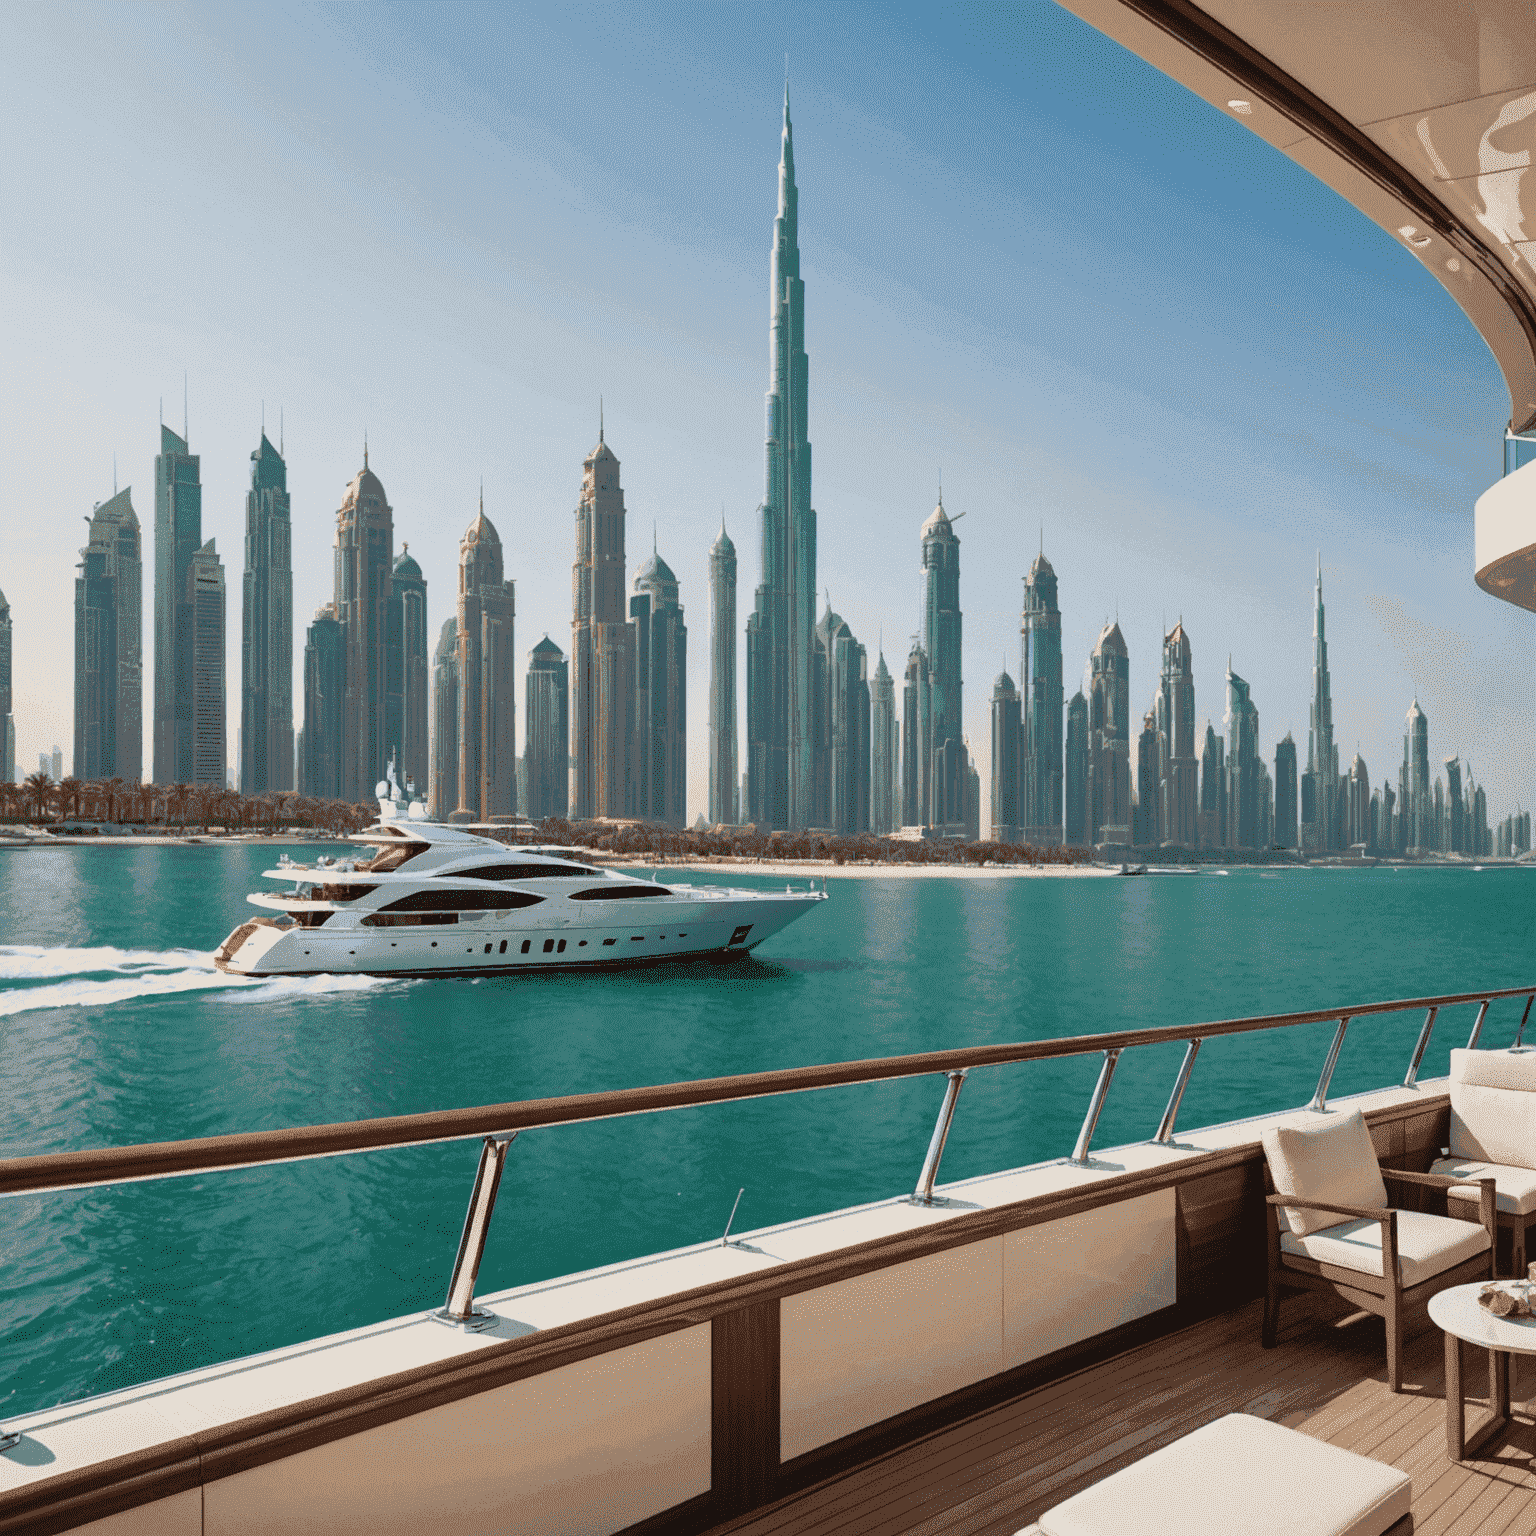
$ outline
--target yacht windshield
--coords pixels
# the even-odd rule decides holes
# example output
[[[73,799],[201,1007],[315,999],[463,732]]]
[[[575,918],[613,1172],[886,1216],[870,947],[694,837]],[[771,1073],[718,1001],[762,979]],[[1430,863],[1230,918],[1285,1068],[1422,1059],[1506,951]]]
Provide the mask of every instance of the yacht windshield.
[[[380,873],[389,872],[397,869],[426,850],[427,844],[419,842],[411,842],[381,849],[372,860],[356,865],[357,871]]]
[[[439,873],[440,878],[469,878],[492,881],[516,881],[577,876],[591,878],[593,871],[581,865],[499,863],[467,868],[457,868]]]

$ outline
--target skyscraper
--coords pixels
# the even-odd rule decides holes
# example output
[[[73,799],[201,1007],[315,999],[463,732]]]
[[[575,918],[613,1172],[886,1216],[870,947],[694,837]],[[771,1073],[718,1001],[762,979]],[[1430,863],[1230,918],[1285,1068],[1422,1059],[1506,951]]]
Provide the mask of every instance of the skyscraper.
[[[736,598],[737,566],[735,548],[726,531],[723,516],[721,530],[709,554],[710,598],[709,803],[707,816],[712,825],[735,822],[738,775],[738,731],[736,697]]]
[[[991,838],[996,841],[1010,843],[1020,841],[1020,803],[1021,797],[1020,748],[1025,739],[1019,694],[1005,670],[995,679],[991,702]]]
[[[1062,826],[1063,698],[1061,627],[1056,574],[1041,550],[1025,579],[1023,612],[1021,617],[1022,649],[1020,686],[1023,739],[1020,772],[1019,813],[1022,840],[1039,845],[1059,841]]]
[[[526,797],[522,813],[532,820],[567,816],[569,808],[569,699],[568,665],[561,649],[547,635],[530,651],[525,700],[525,773]]]
[[[1347,834],[1349,844],[1370,847],[1375,843],[1370,812],[1371,792],[1367,766],[1357,751],[1352,761],[1348,778],[1348,821]]]
[[[922,646],[914,640],[904,672],[902,735],[902,826],[928,825],[932,766],[931,737],[931,691],[928,658]]]
[[[455,613],[443,622],[434,655],[432,678],[432,735],[429,786],[429,810],[434,817],[445,820],[458,805],[458,762],[459,695],[458,688],[458,621]]]
[[[1312,793],[1303,790],[1303,811],[1305,824],[1301,829],[1301,846],[1311,851],[1331,849],[1339,847],[1338,756],[1334,740],[1324,606],[1319,556],[1315,590],[1313,687],[1309,729],[1307,774],[1313,779]]]
[[[886,664],[882,649],[879,654],[872,687],[871,726],[871,831],[882,836],[894,832],[899,824],[900,801],[899,746],[900,736],[895,703],[894,680]]]
[[[1088,795],[1088,702],[1080,689],[1074,695],[1067,708],[1064,768],[1064,839],[1069,846],[1085,846],[1089,843]]]
[[[153,781],[160,784],[187,783],[196,780],[194,737],[194,635],[192,562],[202,548],[199,457],[190,454],[187,441],[161,423],[161,452],[156,458]]]
[[[363,467],[349,485],[337,514],[335,596],[336,616],[345,634],[346,684],[339,755],[342,799],[362,803],[369,802],[387,764],[392,743],[386,739],[386,641],[392,576],[393,534],[392,510],[378,476],[370,469],[366,444]]]
[[[601,426],[598,443],[584,461],[582,491],[576,514],[576,558],[573,568],[572,703],[573,818],[629,816],[634,746],[634,630],[625,615],[625,508],[618,460],[606,443]]]
[[[1133,844],[1144,847],[1156,846],[1162,841],[1161,794],[1161,766],[1165,753],[1157,720],[1156,705],[1144,715],[1142,730],[1138,738],[1136,780],[1137,797],[1133,817]]]
[[[292,789],[293,741],[292,678],[292,579],[290,507],[284,459],[262,431],[258,448],[251,455],[251,486],[246,503],[242,617],[242,675],[240,763],[240,788],[245,795]]]
[[[76,584],[75,611],[75,704],[73,774],[80,779],[124,779],[135,784],[142,778],[142,559],[140,526],[131,504],[131,487],[95,506]],[[4,643],[9,644],[9,626],[5,624]],[[8,694],[8,676],[0,685]]]
[[[429,694],[427,585],[417,561],[409,555],[407,544],[393,562],[386,627],[386,738],[389,753],[396,755],[401,783],[412,782],[423,798],[428,792],[429,746],[428,735]]]
[[[959,836],[970,819],[968,764],[962,726],[962,620],[959,595],[959,541],[940,499],[922,528],[922,561],[925,579],[924,646],[930,669],[932,778],[927,823]]]
[[[816,819],[841,836],[868,831],[870,822],[870,698],[865,647],[858,643],[847,623],[828,606],[816,629],[817,651],[813,695],[819,717],[815,733],[820,761]]]
[[[346,638],[333,605],[328,603],[317,609],[308,630],[304,652],[304,717],[302,767],[300,789],[305,795],[321,799],[341,798],[341,760],[346,688]]]
[[[223,566],[216,552],[215,542],[212,538],[192,555],[187,574],[188,610],[191,616],[192,706],[192,782],[227,787],[226,673],[226,586]]]
[[[1476,852],[1468,846],[1466,835],[1466,819],[1461,780],[1461,763],[1456,755],[1444,760],[1447,784],[1448,836],[1443,846],[1447,852]]]
[[[1433,845],[1431,828],[1432,810],[1432,795],[1429,773],[1428,740],[1428,722],[1415,697],[1406,716],[1407,728],[1405,735],[1405,763],[1408,768],[1408,783],[1405,807],[1408,837],[1407,849],[1417,851],[1429,850]]]
[[[12,708],[12,625],[9,603],[0,591],[0,782],[15,783],[15,735]]]
[[[1226,674],[1227,696],[1226,730],[1228,787],[1227,796],[1227,823],[1224,844],[1230,848],[1252,849],[1259,846],[1259,772],[1261,765],[1258,742],[1259,718],[1256,706],[1251,702],[1249,683],[1233,672],[1229,658]]]
[[[1191,645],[1180,620],[1164,638],[1160,686],[1157,702],[1157,723],[1162,736],[1163,757],[1160,772],[1161,838],[1179,846],[1196,847],[1199,843],[1198,818],[1199,802],[1194,689]]]
[[[1132,834],[1131,817],[1132,807],[1129,734],[1129,662],[1126,644],[1117,623],[1106,623],[1091,654],[1088,735],[1088,842],[1128,844]]]
[[[1296,848],[1298,831],[1297,808],[1297,758],[1296,745],[1290,732],[1276,745],[1275,760],[1275,819],[1273,843],[1282,848]]]
[[[458,801],[454,815],[479,822],[514,815],[516,807],[515,702],[515,583],[503,579],[502,545],[495,528],[484,515],[483,498],[476,518],[470,524],[460,543],[457,627],[458,695]]]
[[[1224,739],[1216,734],[1208,719],[1204,734],[1201,761],[1200,809],[1198,819],[1201,847],[1218,848],[1226,846],[1228,785],[1225,767]]]
[[[798,206],[788,92],[786,84],[781,142],[778,201],[770,270],[770,385],[766,400],[765,495],[759,510],[761,575],[753,613],[747,621],[748,819],[780,828],[808,826],[813,789],[813,721],[812,698],[816,581],[816,516],[811,504],[812,457],[808,434],[808,359],[805,352],[804,297],[798,242]]]
[[[629,814],[676,828],[686,827],[686,631],[676,575],[653,548],[653,554],[636,573],[630,605],[635,681],[634,721],[637,735]]]

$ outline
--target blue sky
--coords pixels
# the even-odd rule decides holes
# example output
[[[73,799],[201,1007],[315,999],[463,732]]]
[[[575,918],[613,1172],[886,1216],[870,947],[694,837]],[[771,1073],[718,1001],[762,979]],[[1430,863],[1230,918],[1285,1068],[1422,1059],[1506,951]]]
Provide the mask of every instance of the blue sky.
[[[1021,579],[1041,537],[1059,576],[1069,693],[1105,617],[1119,613],[1139,712],[1154,694],[1161,624],[1182,615],[1193,642],[1199,715],[1221,723],[1225,658],[1252,684],[1266,757],[1288,728],[1306,749],[1312,573],[1321,548],[1340,750],[1395,778],[1405,709],[1417,692],[1438,758],[1460,750],[1489,790],[1491,816],[1531,799],[1529,620],[1472,585],[1472,502],[1498,474],[1509,398],[1487,349],[1437,282],[1391,238],[1246,131],[1053,5],[981,6],[7,6],[0,13],[5,55],[0,413],[0,581],[14,612],[19,762],[71,739],[72,579],[85,515],[112,491],[112,456],[148,531],[159,399],[178,428],[187,371],[192,448],[202,455],[205,536],[216,537],[230,578],[230,751],[238,718],[239,574],[250,450],[283,411],[293,515],[298,626],[331,594],[334,511],[368,441],[404,538],[426,572],[433,630],[451,610],[458,543],[481,482],[518,586],[518,649],[548,633],[568,649],[572,514],[602,395],[627,494],[631,564],[657,544],[679,575],[690,628],[690,818],[705,801],[707,549],[723,511],[739,550],[742,616],[756,584],[770,248],[784,55],[791,55],[822,583],[859,638],[899,669],[921,605],[918,531],[942,482],[961,537],[967,728],[986,781],[990,684],[1004,660],[1016,676]]]

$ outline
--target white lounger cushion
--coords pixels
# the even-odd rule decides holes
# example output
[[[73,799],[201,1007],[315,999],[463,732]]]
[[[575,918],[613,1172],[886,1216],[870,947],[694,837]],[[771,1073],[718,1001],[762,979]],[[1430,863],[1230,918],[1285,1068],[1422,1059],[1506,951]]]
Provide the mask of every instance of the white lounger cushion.
[[[1513,1166],[1536,1166],[1536,1051],[1489,1051],[1458,1049],[1451,1052],[1449,1149],[1454,1157]]]
[[[1431,1167],[1431,1173],[1471,1179],[1494,1177],[1497,1182],[1496,1207],[1501,1211],[1525,1215],[1536,1209],[1536,1169],[1454,1158],[1437,1160]],[[1446,1192],[1448,1200],[1463,1200],[1476,1205],[1480,1193],[1474,1189],[1453,1189]]]
[[[1411,1211],[1397,1212],[1398,1246],[1403,1288],[1408,1289],[1487,1250],[1491,1239],[1482,1224]],[[1281,1251],[1376,1276],[1382,1276],[1381,1225],[1376,1220],[1351,1220],[1301,1237],[1287,1231],[1280,1236]]]
[[[1277,1126],[1262,1132],[1261,1139],[1276,1192],[1301,1199],[1380,1210],[1389,1204],[1376,1153],[1363,1116],[1358,1111],[1331,1117],[1319,1125],[1305,1127]],[[1334,1214],[1280,1206],[1282,1228],[1301,1235],[1334,1225],[1338,1218]]]
[[[1037,1529],[1045,1536],[1380,1536],[1410,1511],[1412,1487],[1407,1473],[1268,1421],[1243,1414],[1232,1414],[1208,1424],[1054,1507],[1039,1518]]]

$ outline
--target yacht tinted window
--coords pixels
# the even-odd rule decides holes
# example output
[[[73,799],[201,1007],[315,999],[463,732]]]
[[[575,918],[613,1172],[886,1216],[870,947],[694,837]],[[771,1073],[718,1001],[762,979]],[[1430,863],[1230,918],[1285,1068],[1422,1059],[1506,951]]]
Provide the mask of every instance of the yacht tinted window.
[[[429,845],[419,842],[410,842],[397,846],[384,848],[370,861],[357,865],[359,872],[389,872],[397,869],[424,851]]]
[[[624,900],[663,896],[669,894],[664,888],[652,885],[623,885],[615,883],[571,893],[570,900]]]
[[[360,899],[376,890],[378,886],[371,884],[334,884],[326,883],[319,886],[324,898],[337,902],[350,902]]]
[[[385,912],[405,912],[451,910],[504,910],[525,907],[540,903],[545,898],[521,891],[456,890],[447,888],[439,890],[418,891],[396,899],[379,909]]]
[[[458,868],[444,874],[443,878],[469,878],[494,881],[516,881],[574,876],[591,877],[592,871],[588,868],[578,865],[507,864],[503,863],[466,868]]]

